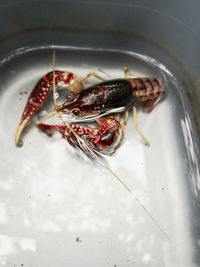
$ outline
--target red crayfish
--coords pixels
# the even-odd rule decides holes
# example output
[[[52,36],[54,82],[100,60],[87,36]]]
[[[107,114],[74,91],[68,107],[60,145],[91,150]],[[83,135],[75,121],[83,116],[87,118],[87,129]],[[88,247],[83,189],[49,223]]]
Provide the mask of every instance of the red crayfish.
[[[36,111],[40,109],[49,94],[52,84],[62,87],[66,87],[71,91],[63,105],[56,105],[56,101],[54,104],[54,110],[59,116],[63,122],[67,119],[72,122],[83,122],[96,120],[105,115],[127,111],[130,106],[135,107],[136,100],[137,101],[147,102],[145,109],[148,111],[152,109],[165,94],[165,86],[159,79],[146,77],[140,78],[131,78],[107,80],[106,81],[95,73],[90,73],[84,78],[78,78],[74,73],[55,70],[47,74],[39,80],[29,97],[16,132],[15,139],[16,146],[20,144],[20,137],[23,130]],[[103,151],[104,147],[109,147],[115,140],[119,133],[120,124],[119,124],[118,120],[104,118],[104,121],[98,120],[100,127],[98,128],[85,128],[81,126],[70,125],[66,130],[66,126],[50,125],[42,124],[38,123],[38,127],[49,134],[59,130],[64,138],[65,137],[71,145],[82,149],[82,145],[76,139],[80,137],[86,141],[89,146],[95,151]],[[88,82],[88,77],[92,75],[104,81],[84,88],[83,83]],[[137,121],[135,120],[136,129],[142,137],[148,146],[148,142],[139,131],[137,125]],[[123,133],[128,118],[127,115],[122,128]],[[128,72],[127,68],[124,72]]]
[[[16,145],[20,146],[20,137],[24,128],[32,117],[42,106],[50,92],[50,89],[53,84],[53,91],[54,109],[48,113],[55,112],[65,125],[51,125],[40,122],[37,122],[37,126],[51,137],[56,132],[60,133],[62,137],[66,139],[70,145],[83,151],[94,156],[96,152],[107,153],[106,148],[110,149],[115,142],[116,138],[120,132],[120,122],[115,118],[101,117],[111,114],[125,111],[125,118],[122,127],[121,139],[117,147],[118,147],[124,135],[124,132],[128,117],[128,109],[133,106],[134,123],[138,132],[148,146],[148,141],[143,137],[139,130],[137,125],[135,104],[137,101],[146,102],[145,110],[149,111],[154,107],[165,94],[166,90],[164,85],[159,79],[146,77],[138,78],[127,78],[128,69],[125,69],[125,79],[121,79],[105,80],[95,73],[90,73],[84,78],[79,78],[74,74],[70,72],[59,71],[54,68],[53,72],[48,73],[38,81],[29,97],[16,132],[15,139]],[[55,90],[55,85],[69,89],[70,93],[64,103],[60,105],[56,105]],[[81,126],[77,124],[67,124],[66,119],[74,123],[93,121],[97,122],[99,126],[95,128]],[[167,239],[168,237],[156,221],[135,195],[136,200]],[[101,82],[90,86],[85,89],[84,82],[89,83],[88,77],[92,75],[101,80]],[[96,156],[100,164],[104,166],[130,193],[131,191],[122,181],[119,177],[115,174]]]

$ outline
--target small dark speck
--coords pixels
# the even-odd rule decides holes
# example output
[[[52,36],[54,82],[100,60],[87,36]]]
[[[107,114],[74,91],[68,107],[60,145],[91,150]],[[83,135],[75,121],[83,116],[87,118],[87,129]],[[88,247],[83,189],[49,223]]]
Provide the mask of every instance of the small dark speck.
[[[28,197],[31,198],[31,196]]]
[[[82,241],[78,236],[76,239],[76,242],[82,242]]]
[[[27,94],[29,92],[26,91],[22,92],[21,90],[20,95]]]
[[[50,194],[46,195],[49,197],[50,197]]]
[[[19,101],[23,100],[21,99],[23,98],[19,98]]]
[[[22,263],[21,266],[24,266]]]
[[[164,188],[161,189],[164,190]]]
[[[117,267],[116,263],[115,265],[114,263],[114,267]]]

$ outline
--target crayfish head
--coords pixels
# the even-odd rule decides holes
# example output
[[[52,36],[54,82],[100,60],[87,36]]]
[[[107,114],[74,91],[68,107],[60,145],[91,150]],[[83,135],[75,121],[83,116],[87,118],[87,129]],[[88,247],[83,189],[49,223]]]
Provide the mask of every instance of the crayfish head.
[[[57,105],[56,111],[60,113],[62,117],[66,117],[67,118],[71,121],[74,122],[85,121],[89,121],[93,120],[100,115],[100,113],[98,109],[92,108],[91,107],[87,105],[87,103],[80,101],[79,100],[77,96],[73,97],[72,97],[62,105],[58,106]]]

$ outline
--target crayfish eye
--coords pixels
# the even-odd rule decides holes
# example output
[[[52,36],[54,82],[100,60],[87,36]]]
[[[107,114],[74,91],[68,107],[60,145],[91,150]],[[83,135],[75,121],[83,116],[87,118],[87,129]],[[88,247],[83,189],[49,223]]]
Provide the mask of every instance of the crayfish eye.
[[[73,108],[72,113],[77,116],[80,114],[80,110],[77,108],[75,109],[74,110]]]

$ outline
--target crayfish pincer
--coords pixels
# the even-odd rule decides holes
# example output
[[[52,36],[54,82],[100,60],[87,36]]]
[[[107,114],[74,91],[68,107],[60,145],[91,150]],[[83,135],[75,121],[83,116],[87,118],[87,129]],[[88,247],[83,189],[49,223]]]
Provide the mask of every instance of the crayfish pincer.
[[[43,105],[49,94],[51,86],[52,86],[53,82],[53,78],[54,78],[56,84],[62,86],[68,86],[70,89],[71,87],[72,80],[74,83],[74,87],[77,91],[82,89],[82,84],[78,77],[77,76],[70,72],[58,71],[58,69],[55,73],[54,77],[53,76],[53,72],[49,72],[44,76],[37,82],[28,99],[22,115],[21,118],[20,122],[17,128],[15,136],[15,144],[19,146],[21,144],[20,139],[22,132],[29,121],[32,117]]]
[[[43,123],[37,123],[38,128],[44,132],[51,137],[57,132],[60,132],[62,137],[68,141],[68,143],[76,149],[79,149],[83,151],[87,154],[89,152],[87,148],[88,147],[93,151],[108,154],[111,150],[112,146],[118,135],[120,130],[120,124],[117,120],[111,119],[103,119],[105,118],[97,120],[99,127],[93,128],[95,127],[89,127],[87,128],[79,125],[69,124],[70,129],[65,125],[51,125]],[[80,142],[80,138],[82,141],[84,142]]]

